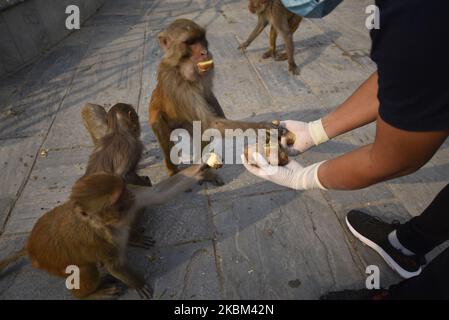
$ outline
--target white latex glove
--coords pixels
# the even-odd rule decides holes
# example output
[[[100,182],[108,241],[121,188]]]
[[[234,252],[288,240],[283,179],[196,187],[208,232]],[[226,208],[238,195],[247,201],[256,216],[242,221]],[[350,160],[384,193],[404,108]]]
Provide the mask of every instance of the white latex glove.
[[[246,169],[253,174],[271,182],[290,188],[298,190],[326,189],[320,182],[318,178],[318,167],[324,162],[316,163],[305,168],[297,162],[291,159],[288,164],[284,166],[272,166],[267,161],[260,153],[255,152],[251,155],[256,165],[249,164],[244,154],[241,155],[242,162]]]
[[[286,138],[284,137],[281,138],[281,143],[283,147],[287,149],[289,155],[294,156],[304,152],[313,146],[316,146],[329,140],[327,135],[322,124],[321,119],[315,121],[307,123],[305,122],[289,120],[280,122],[280,125],[285,128],[289,131],[295,134],[296,137],[295,142],[292,146],[288,146],[286,142]]]

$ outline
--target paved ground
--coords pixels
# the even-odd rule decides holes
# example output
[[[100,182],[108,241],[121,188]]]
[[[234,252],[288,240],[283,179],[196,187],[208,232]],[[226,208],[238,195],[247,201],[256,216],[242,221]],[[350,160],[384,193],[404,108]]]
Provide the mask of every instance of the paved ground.
[[[190,0],[143,1],[137,0],[111,0],[77,32],[62,42],[37,62],[8,78],[0,79],[0,154],[0,258],[20,247],[35,222],[43,213],[66,199],[72,183],[83,173],[87,157],[92,150],[88,136],[84,131],[79,114],[80,108],[86,102],[112,104],[121,101],[136,105],[141,119],[146,150],[140,171],[157,182],[166,176],[157,143],[146,122],[149,97],[155,84],[156,67],[161,56],[156,39],[157,32],[176,17],[187,17],[207,26],[209,41],[216,60],[215,91],[229,118],[257,120],[283,118],[314,120],[342,102],[375,69],[368,57],[370,42],[364,23],[364,9],[371,1],[347,0],[330,16],[321,20],[306,20],[295,35],[296,59],[301,69],[301,76],[288,75],[286,63],[260,60],[268,41],[266,32],[243,54],[235,49],[246,37],[257,20],[246,11],[246,1]],[[355,241],[344,225],[344,215],[350,208],[363,208],[388,219],[406,220],[420,212],[449,179],[449,149],[447,143],[427,166],[416,174],[355,192],[296,192],[264,182],[250,175],[240,166],[227,166],[220,171],[227,184],[220,188],[204,185],[166,205],[148,210],[145,219],[148,234],[156,239],[157,245],[149,251],[133,250],[131,256],[137,268],[146,273],[154,287],[156,299],[279,299],[315,299],[328,290],[362,287],[365,281],[365,267],[373,263],[381,268],[381,284],[385,286],[399,280],[375,254]],[[1,277],[0,299],[68,299],[63,282],[33,269],[25,260]],[[374,127],[367,126],[308,152],[297,158],[303,165],[330,158],[373,140]],[[136,293],[129,291],[123,298],[137,298]]]

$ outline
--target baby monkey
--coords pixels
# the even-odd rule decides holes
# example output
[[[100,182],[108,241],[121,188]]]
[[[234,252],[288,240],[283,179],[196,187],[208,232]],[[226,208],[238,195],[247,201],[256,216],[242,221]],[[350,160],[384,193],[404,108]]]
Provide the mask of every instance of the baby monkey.
[[[85,175],[98,172],[106,172],[115,174],[121,176],[129,184],[151,186],[151,180],[146,176],[139,176],[136,172],[143,150],[143,145],[140,139],[140,135],[141,131],[138,116],[135,110],[130,104],[118,103],[113,106],[107,113],[102,106],[91,104],[86,104],[83,108],[81,112],[84,124],[92,138],[95,148],[89,159]]]
[[[190,188],[200,180],[207,164],[191,166],[153,187],[138,187],[128,188],[122,178],[116,175],[105,173],[96,173],[82,177],[73,187],[68,201],[46,213],[37,221],[25,245],[21,250],[0,262],[0,271],[23,256],[28,256],[33,266],[56,276],[67,277],[66,268],[73,265],[78,267],[80,272],[79,289],[71,289],[71,293],[77,298],[102,299],[116,298],[122,292],[121,287],[117,282],[108,284],[100,279],[98,266],[104,266],[110,275],[137,291],[142,298],[152,298],[152,289],[145,281],[144,277],[132,270],[127,261],[127,244],[131,227],[140,209],[144,207],[161,204]]]
[[[264,53],[262,57],[266,59],[273,56],[276,61],[288,60],[289,70],[292,74],[299,75],[299,70],[294,59],[294,50],[293,35],[299,26],[303,18],[297,15],[296,15],[285,8],[280,0],[249,0],[248,7],[250,12],[258,15],[258,21],[256,26],[246,41],[239,46],[239,49],[245,50],[257,37],[265,28],[270,23],[270,35],[269,40],[270,46],[269,50]],[[282,37],[285,45],[286,51],[282,53],[276,53],[276,42],[278,34]]]

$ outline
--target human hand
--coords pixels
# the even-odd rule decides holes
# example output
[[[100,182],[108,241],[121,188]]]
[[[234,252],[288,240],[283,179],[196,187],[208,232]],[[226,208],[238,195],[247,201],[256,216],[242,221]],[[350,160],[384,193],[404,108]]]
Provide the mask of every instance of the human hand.
[[[318,168],[323,162],[314,164],[305,168],[297,162],[292,160],[290,160],[288,164],[284,166],[276,166],[270,165],[264,157],[260,153],[254,152],[252,156],[254,164],[248,163],[248,162],[244,154],[241,155],[242,162],[246,169],[253,174],[261,178],[286,187],[298,190],[325,189],[318,179]]]
[[[280,122],[280,125],[295,135],[295,141],[293,145],[288,145],[286,137],[281,137],[281,143],[283,147],[287,150],[290,156],[294,156],[304,152],[313,146],[316,146],[329,140],[329,139],[324,129],[320,119],[309,123],[298,121],[289,120]]]

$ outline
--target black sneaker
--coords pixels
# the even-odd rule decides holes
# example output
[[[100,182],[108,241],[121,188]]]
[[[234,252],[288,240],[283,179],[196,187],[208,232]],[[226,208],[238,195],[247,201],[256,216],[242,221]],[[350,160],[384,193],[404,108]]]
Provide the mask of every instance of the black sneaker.
[[[384,289],[374,289],[370,290],[366,289],[359,290],[347,290],[332,292],[330,292],[320,297],[319,300],[383,300],[387,299],[388,295],[388,291]]]
[[[386,262],[394,270],[402,277],[406,279],[419,275],[422,270],[421,265],[425,265],[425,258],[417,255],[409,256],[405,255],[391,245],[388,239],[388,235],[393,231],[399,227],[399,223],[394,223],[390,224],[385,222],[380,219],[359,211],[351,210],[346,217],[346,222],[351,232],[361,241],[376,251]]]

